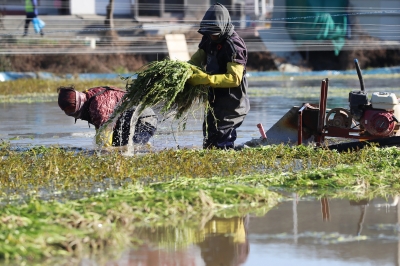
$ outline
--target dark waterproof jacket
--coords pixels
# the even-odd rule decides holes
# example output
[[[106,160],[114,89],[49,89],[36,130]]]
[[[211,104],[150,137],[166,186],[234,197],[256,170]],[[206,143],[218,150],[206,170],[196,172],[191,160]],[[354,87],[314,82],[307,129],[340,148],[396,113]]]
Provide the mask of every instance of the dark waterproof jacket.
[[[80,119],[87,121],[95,126],[96,129],[99,129],[109,118],[113,112],[119,101],[121,100],[125,93],[125,91],[115,87],[110,87],[104,86],[102,87],[97,87],[89,89],[85,92],[86,96],[86,101],[83,105],[80,115]],[[139,118],[139,122],[143,123],[146,122],[155,127],[156,127],[157,123],[157,119],[155,119],[156,116],[152,109],[146,108],[142,113]]]
[[[198,48],[204,50],[207,56],[206,72],[210,74],[225,74],[227,71],[227,63],[232,62],[243,65],[244,69],[243,77],[241,83],[238,87],[228,88],[209,88],[209,102],[217,119],[217,129],[225,129],[231,127],[237,127],[242,123],[250,108],[250,104],[247,94],[248,85],[246,76],[247,50],[246,46],[242,38],[234,31],[234,27],[231,23],[229,14],[226,8],[221,8],[218,3],[207,11],[201,23],[199,33],[204,34]],[[218,27],[221,33],[218,41],[212,41],[208,34],[208,30],[212,31],[212,27]]]

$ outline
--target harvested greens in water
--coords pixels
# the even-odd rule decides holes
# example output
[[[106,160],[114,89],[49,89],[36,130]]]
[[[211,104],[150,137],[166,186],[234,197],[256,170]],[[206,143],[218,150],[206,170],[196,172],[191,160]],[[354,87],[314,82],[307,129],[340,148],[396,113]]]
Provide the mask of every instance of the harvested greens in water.
[[[165,60],[153,62],[145,66],[137,72],[137,78],[131,83],[127,83],[126,88],[127,93],[125,94],[120,103],[116,108],[106,124],[108,124],[118,117],[121,113],[134,107],[138,107],[137,113],[138,117],[145,108],[149,107],[160,106],[162,114],[167,115],[173,112],[175,119],[180,119],[186,115],[193,105],[202,104],[208,109],[207,92],[207,88],[203,85],[192,86],[186,83],[187,79],[190,78],[193,73],[189,63],[182,61],[166,59]]]

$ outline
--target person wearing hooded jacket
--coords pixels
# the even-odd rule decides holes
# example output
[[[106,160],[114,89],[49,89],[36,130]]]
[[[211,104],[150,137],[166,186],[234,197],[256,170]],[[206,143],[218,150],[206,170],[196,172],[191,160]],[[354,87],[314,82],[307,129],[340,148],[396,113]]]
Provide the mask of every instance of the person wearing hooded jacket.
[[[76,91],[73,86],[66,87],[62,86],[57,89],[58,93],[58,106],[64,111],[66,115],[74,117],[76,122],[77,119],[84,120],[95,126],[96,132],[96,143],[105,147],[114,146],[123,146],[128,144],[130,132],[130,126],[131,118],[135,110],[134,108],[121,114],[113,127],[107,127],[101,135],[99,131],[100,127],[106,123],[116,107],[126,92],[120,88],[109,86],[102,86],[91,88],[83,92]],[[133,138],[133,143],[138,144],[146,144],[155,133],[158,121],[157,117],[151,108],[145,108],[139,116],[135,125],[135,129]]]
[[[250,108],[250,104],[247,94],[248,85],[246,77],[247,49],[243,40],[234,30],[234,26],[231,22],[229,11],[222,5],[218,3],[210,7],[206,12],[200,24],[200,28],[198,32],[203,35],[197,50],[188,62],[192,65],[193,75],[189,78],[187,82],[192,85],[205,85],[209,87],[208,98],[211,108],[206,115],[203,124],[203,148],[210,148],[229,149],[234,148],[234,143],[237,137],[236,129],[242,124]]]

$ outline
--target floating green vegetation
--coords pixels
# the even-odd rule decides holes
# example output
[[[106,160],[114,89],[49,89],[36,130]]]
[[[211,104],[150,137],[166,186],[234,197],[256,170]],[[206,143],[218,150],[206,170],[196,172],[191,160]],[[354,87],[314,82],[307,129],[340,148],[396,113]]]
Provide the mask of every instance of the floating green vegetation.
[[[338,197],[352,195],[357,198],[391,195],[400,188],[400,175],[398,171],[400,164],[400,150],[396,148],[382,148],[370,147],[358,151],[337,153],[339,152],[303,146],[290,147],[281,145],[235,151],[207,150],[167,150],[129,157],[124,156],[117,152],[102,154],[71,151],[55,147],[36,147],[26,151],[14,151],[7,142],[1,142],[0,147],[0,174],[1,196],[3,207],[0,211],[1,229],[0,257],[4,259],[33,260],[47,257],[77,255],[102,251],[107,247],[125,247],[139,242],[134,233],[137,226],[175,225],[187,221],[199,221],[204,212],[237,215],[242,212],[256,211],[275,204],[282,196],[271,191],[271,187],[298,190],[307,195]],[[43,191],[47,191],[48,195],[43,195]]]
[[[302,104],[301,99],[307,99],[314,98],[316,103],[318,103],[320,96],[321,91],[319,86],[305,86],[303,87],[296,87],[294,90],[293,87],[267,87],[269,88],[261,87],[251,87],[248,92],[250,97],[283,97],[297,100],[299,102],[293,104]],[[347,100],[349,92],[359,90],[359,88],[343,87],[338,87],[330,86],[328,92],[328,100],[334,98],[343,98]],[[381,92],[385,91],[389,91],[394,93],[399,96],[400,92],[400,87],[395,87],[391,88],[369,88],[368,91],[371,92],[379,91]]]
[[[35,260],[47,257],[92,254],[111,248],[127,247],[141,241],[135,237],[135,230],[137,226],[152,225],[183,225],[184,221],[200,221],[204,212],[215,215],[229,214],[238,215],[249,212],[265,211],[274,205],[281,196],[263,187],[249,187],[243,184],[232,182],[218,178],[211,178],[206,180],[187,178],[183,177],[166,182],[153,183],[144,185],[139,182],[127,183],[118,189],[110,190],[103,193],[72,201],[59,202],[55,200],[45,201],[32,197],[22,204],[10,204],[0,210],[1,232],[0,258],[8,260]],[[79,186],[80,180],[70,180]]]
[[[191,178],[232,177],[249,180],[256,176],[256,180],[266,186],[340,188],[356,189],[363,183],[366,187],[375,186],[387,186],[396,187],[400,184],[398,180],[397,168],[400,164],[399,156],[400,152],[396,147],[386,148],[368,147],[358,151],[339,153],[335,151],[303,146],[290,147],[285,145],[275,145],[258,148],[250,148],[239,151],[197,150],[184,149],[180,150],[164,150],[130,157],[124,156],[117,152],[89,155],[85,152],[76,152],[54,147],[36,147],[24,152],[13,151],[6,142],[2,142],[0,153],[1,159],[0,164],[1,188],[38,190],[42,186],[52,183],[55,189],[63,191],[69,189],[78,190],[97,181],[101,181],[105,178],[111,178],[118,181],[123,181],[127,179],[145,182],[163,181],[183,177]]]
[[[46,80],[44,79],[20,79],[13,81],[8,81],[0,83],[1,88],[0,95],[0,102],[42,102],[55,101],[57,96],[56,91],[56,87],[74,84],[78,90],[82,91],[88,88],[103,85],[111,85],[123,88],[127,87],[127,81],[123,79],[88,80],[72,79]],[[318,102],[320,91],[320,81],[327,77],[309,76],[295,76],[292,80],[290,76],[275,76],[273,77],[250,77],[249,81],[253,82],[262,81],[279,81],[286,82],[306,80],[315,80],[315,86],[306,86],[293,88],[293,85],[287,85],[280,87],[263,87],[251,86],[249,89],[249,94],[251,97],[270,96],[286,96],[290,95],[291,98],[299,98],[304,97],[306,91],[307,98],[314,97]],[[349,91],[358,90],[358,88],[350,88],[336,87],[331,83],[327,97],[347,97]],[[364,75],[364,79],[367,85],[369,79],[399,78],[400,74],[386,74],[384,75]],[[335,75],[331,80],[358,80],[357,75]],[[395,93],[400,92],[400,87],[394,87],[389,90]],[[374,90],[373,88],[368,88],[369,91]],[[381,89],[375,90],[380,91]]]
[[[55,147],[37,147],[24,151],[14,151],[9,144],[3,141],[0,145],[0,174],[1,196],[3,207],[0,211],[1,233],[0,257],[7,259],[37,259],[54,256],[80,255],[86,252],[102,252],[105,247],[121,247],[141,242],[135,236],[135,227],[145,225],[176,225],[185,221],[199,221],[204,212],[212,212],[222,215],[227,212],[231,215],[262,209],[266,206],[273,206],[283,196],[271,191],[271,188],[295,190],[304,195],[362,198],[393,195],[400,187],[400,175],[398,171],[400,164],[400,150],[396,148],[385,148],[369,147],[356,151],[339,153],[335,151],[303,146],[290,147],[283,145],[278,145],[235,151],[207,150],[167,150],[127,157],[118,152],[96,153],[70,151]],[[43,191],[48,191],[48,195],[43,195]]]
[[[29,94],[19,95],[0,95],[0,102],[17,103],[25,103],[44,102],[53,102],[57,101],[57,94],[53,93],[27,93]]]
[[[323,79],[328,78],[334,80],[358,80],[358,77],[354,69],[354,75],[350,74],[341,74],[335,71],[331,71],[332,73],[317,75],[299,75],[299,73],[281,73],[281,75],[271,76],[262,76],[252,75],[250,71],[249,75],[249,80],[254,81],[289,81],[298,80],[296,81],[305,80],[316,80],[320,81]],[[374,79],[400,78],[400,73],[382,74],[367,74],[363,73],[363,80]]]
[[[269,88],[261,87],[251,87],[248,91],[249,97],[281,97],[290,98],[298,100],[297,104],[301,104],[300,99],[305,98],[315,98],[315,101],[318,102],[320,95],[320,89],[318,86],[312,87],[297,87],[295,90],[291,87],[267,87]],[[332,88],[328,93],[328,97],[335,96],[348,97],[348,92],[354,90],[348,88],[344,89]]]
[[[124,87],[126,82],[120,79],[111,80],[107,79],[91,80],[67,79],[52,80],[46,79],[17,79],[19,80],[1,82],[0,102],[32,102],[55,101],[57,94],[56,90],[60,86],[64,86],[74,84],[76,89],[82,91],[92,87],[95,87],[101,85],[110,85]]]

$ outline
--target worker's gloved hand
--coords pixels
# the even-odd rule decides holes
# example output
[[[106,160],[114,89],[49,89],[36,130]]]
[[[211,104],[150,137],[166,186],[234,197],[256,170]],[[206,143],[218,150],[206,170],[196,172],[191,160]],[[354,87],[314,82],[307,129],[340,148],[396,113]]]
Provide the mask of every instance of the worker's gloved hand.
[[[237,63],[229,62],[227,65],[227,73],[223,74],[218,74],[210,75],[204,72],[195,66],[191,66],[193,73],[191,77],[187,81],[191,86],[200,85],[206,85],[215,88],[228,88],[235,87],[239,86],[243,77],[244,69],[243,65]]]
[[[188,83],[193,86],[200,85],[206,85],[210,83],[210,76],[198,68],[198,67],[191,65],[191,68],[193,72],[192,76],[187,80]]]
[[[97,129],[96,128],[96,133],[95,137],[96,141],[96,144],[101,146],[108,147],[112,146],[113,132],[112,128],[110,127],[108,127],[101,131]]]

